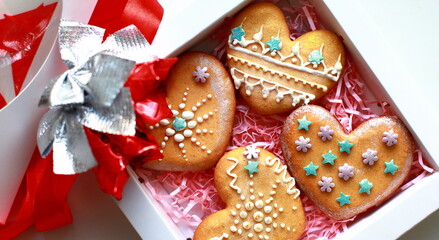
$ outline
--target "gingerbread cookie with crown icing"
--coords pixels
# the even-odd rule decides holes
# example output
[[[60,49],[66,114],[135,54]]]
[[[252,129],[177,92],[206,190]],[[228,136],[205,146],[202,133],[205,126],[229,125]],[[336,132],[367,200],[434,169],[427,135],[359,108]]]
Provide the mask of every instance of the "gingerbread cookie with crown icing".
[[[301,201],[299,197],[300,192],[295,186],[295,180],[289,174],[285,165],[273,154],[263,149],[252,146],[238,148],[227,153],[221,158],[216,167],[214,178],[216,187],[221,198],[228,204],[226,208],[211,215],[204,219],[195,232],[194,240],[198,240],[269,239],[275,240],[284,239],[297,239],[305,229],[306,221]]]
[[[166,88],[167,94],[167,102],[174,115],[171,119],[164,119],[154,126],[149,127],[156,139],[165,158],[144,163],[144,167],[149,169],[173,171],[192,171],[210,168],[221,158],[228,144],[232,131],[236,103],[234,90],[229,74],[221,62],[211,55],[200,52],[192,52],[183,54],[171,69],[168,75]]]
[[[289,37],[290,33],[283,12],[275,5],[268,2],[258,2],[250,5],[237,15],[233,21],[227,47],[227,55],[229,70],[234,81],[235,87],[254,110],[261,114],[271,114],[289,112],[299,106],[318,99],[328,92],[336,83],[340,77],[345,63],[344,47],[338,36],[328,30],[318,30],[306,33],[292,42]]]
[[[286,121],[281,136],[281,143],[284,155],[292,173],[301,188],[309,198],[313,200],[317,206],[334,219],[347,219],[365,211],[369,208],[384,200],[395,190],[400,186],[410,170],[414,149],[411,135],[402,123],[395,118],[385,117],[374,118],[363,123],[349,134],[345,133],[337,120],[325,109],[318,106],[308,105],[299,108],[292,112]]]

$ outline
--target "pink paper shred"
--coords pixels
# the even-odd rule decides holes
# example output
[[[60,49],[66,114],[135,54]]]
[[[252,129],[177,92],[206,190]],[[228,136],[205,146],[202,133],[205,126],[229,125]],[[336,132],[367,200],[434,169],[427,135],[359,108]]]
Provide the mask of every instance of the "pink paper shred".
[[[187,222],[194,231],[200,222],[207,216],[225,207],[224,203],[218,196],[213,179],[214,169],[196,172],[161,172],[138,169],[137,173],[157,201],[164,209],[172,220],[177,224],[182,221]],[[339,120],[346,132],[350,132],[366,120],[383,115],[392,116],[388,103],[378,100],[366,100],[363,95],[364,85],[348,53],[347,61],[343,75],[338,82],[337,86],[317,103],[327,109]],[[238,97],[232,141],[226,150],[231,150],[240,146],[255,145],[270,151],[282,159],[282,153],[278,140],[286,115],[261,116],[255,113]],[[347,220],[339,221],[330,218],[316,207],[312,201],[302,194],[301,198],[305,209],[307,224],[302,239],[331,239],[348,228],[353,223],[376,208]],[[305,32],[321,28],[312,5],[307,2],[302,2],[298,5],[291,6],[285,1],[274,1],[276,4],[280,5],[286,16],[291,33],[290,38],[294,40]],[[412,167],[407,178],[402,185],[393,195],[397,194],[415,184],[420,180],[435,171],[424,160],[421,152],[418,148],[415,152]],[[225,63],[225,48],[227,41],[228,31],[220,31],[211,37],[219,43],[212,53]],[[227,19],[221,29],[228,29],[231,21]]]

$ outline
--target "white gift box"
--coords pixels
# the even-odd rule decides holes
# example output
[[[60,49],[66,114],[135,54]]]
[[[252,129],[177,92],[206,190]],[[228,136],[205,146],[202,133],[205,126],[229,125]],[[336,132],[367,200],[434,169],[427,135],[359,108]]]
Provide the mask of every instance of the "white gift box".
[[[434,20],[434,9],[438,10],[433,2],[393,1],[384,3],[377,0],[363,2],[344,0],[337,1],[323,0],[312,1],[322,25],[343,37],[345,45],[352,56],[361,75],[367,86],[375,95],[391,104],[393,110],[409,129],[423,153],[424,159],[438,171],[439,151],[435,137],[439,135],[439,129],[433,125],[439,118],[439,107],[433,93],[439,86],[438,82],[432,82],[435,73],[434,58],[439,54],[431,45],[419,43],[414,50],[414,44],[409,37],[418,35],[412,33],[425,34],[424,28],[429,28],[429,39],[439,39],[438,31],[432,31]],[[345,232],[337,236],[338,239],[393,239],[399,236],[439,208],[439,173],[434,173],[396,196],[373,212],[355,223]],[[225,16],[231,16],[246,5],[250,1],[201,1],[193,0],[179,7],[179,11],[172,11],[172,0],[162,0],[165,10],[165,15],[153,44],[159,57],[174,56],[188,49],[196,47],[195,44],[209,34]],[[193,233],[187,227],[174,224],[133,171],[129,168],[130,178],[125,186],[123,199],[117,203],[143,239],[182,239],[191,238]],[[426,26],[419,27],[414,19],[424,18],[424,14],[432,13],[425,20]],[[376,11],[378,5],[390,12]],[[422,52],[425,56],[425,62],[418,58]],[[432,51],[436,52],[428,62],[428,56]],[[395,12],[391,9],[397,4],[399,12]],[[407,25],[413,32],[404,32]],[[421,117],[419,113],[419,108],[424,109]]]
[[[38,104],[39,98],[43,90],[52,78],[62,72],[63,68],[63,64],[56,49],[55,45],[57,38],[58,25],[62,10],[62,1],[50,0],[25,0],[21,1],[0,1],[0,18],[3,18],[3,14],[15,15],[21,13],[34,9],[41,4],[47,5],[58,1],[58,3],[27,74],[21,90],[18,96],[14,95],[12,70],[10,66],[0,68],[1,92],[9,103],[7,106],[0,110],[0,181],[0,224],[5,222],[22,179],[28,164],[36,145],[36,133],[40,117],[48,110],[43,108],[38,108]]]

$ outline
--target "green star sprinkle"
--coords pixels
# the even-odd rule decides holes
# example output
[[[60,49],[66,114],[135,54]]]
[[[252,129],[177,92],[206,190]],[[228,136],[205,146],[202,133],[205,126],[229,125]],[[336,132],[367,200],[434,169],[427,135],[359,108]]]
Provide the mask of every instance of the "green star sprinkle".
[[[347,195],[342,192],[340,193],[340,197],[336,199],[339,203],[341,207],[342,206],[346,204],[350,204],[351,203],[349,199],[350,199],[351,196],[349,195]]]
[[[309,55],[309,62],[319,65],[317,64],[320,64],[323,59],[324,61],[324,57],[322,55],[320,50],[316,50],[312,51]]]
[[[312,122],[307,120],[306,116],[302,116],[304,117],[301,119],[297,119],[298,123],[299,123],[298,130],[305,129],[303,130],[309,131],[309,125],[313,124],[312,123]]]
[[[393,159],[389,162],[384,162],[384,163],[386,167],[384,171],[384,173],[392,173],[390,174],[395,175],[395,171],[399,168],[398,166],[394,164],[394,160]]]
[[[340,147],[340,152],[343,152],[350,153],[350,149],[354,144],[349,142],[347,138],[346,140],[342,142],[338,142],[338,143]]]
[[[334,165],[334,160],[337,159],[337,156],[333,155],[332,150],[329,150],[328,153],[321,155],[323,158],[323,162],[321,163],[325,164],[328,163],[332,165]]]
[[[269,47],[270,51],[279,50],[281,49],[281,43],[280,39],[279,39],[272,37],[271,36],[271,40],[266,42],[266,43]]]
[[[242,37],[245,35],[245,31],[243,30],[241,26],[239,26],[233,29],[231,29],[232,34],[231,37],[232,41],[234,39],[238,39],[236,40],[241,41]]]
[[[373,186],[373,184],[367,179],[363,179],[359,184],[360,188],[359,193],[365,193],[370,194],[370,191]]]
[[[172,124],[172,125],[176,131],[179,131],[185,128],[186,128],[186,120],[182,118],[176,117],[175,118]]]
[[[306,176],[312,175],[316,176],[317,174],[316,170],[320,167],[313,164],[315,163],[311,162],[308,164],[309,165],[303,168],[306,172]]]
[[[243,168],[248,170],[249,175],[251,175],[255,173],[259,172],[258,167],[259,163],[254,161],[248,161],[248,164]]]

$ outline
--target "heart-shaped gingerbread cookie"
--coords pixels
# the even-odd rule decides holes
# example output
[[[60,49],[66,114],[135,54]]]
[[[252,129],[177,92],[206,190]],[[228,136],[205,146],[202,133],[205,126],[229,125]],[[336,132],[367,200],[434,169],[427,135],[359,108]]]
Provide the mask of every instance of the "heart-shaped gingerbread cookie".
[[[296,179],[300,187],[317,206],[334,219],[347,219],[362,212],[384,200],[401,185],[408,173],[411,165],[414,148],[411,136],[406,128],[399,120],[388,117],[380,117],[366,121],[349,134],[345,133],[337,120],[325,109],[319,106],[307,105],[299,108],[292,112],[285,123],[281,137],[281,143],[286,160],[292,174]]]
[[[272,114],[292,111],[295,107],[308,103],[321,97],[335,85],[341,74],[345,61],[344,48],[338,36],[328,30],[319,30],[306,33],[294,41],[290,40],[288,27],[282,11],[274,4],[267,2],[258,2],[250,5],[237,15],[232,24],[231,31],[228,41],[227,54],[229,70],[234,81],[235,87],[254,110],[261,114]]]
[[[181,56],[171,69],[166,81],[167,102],[172,111],[174,116],[168,119],[162,119],[158,124],[149,127],[159,144],[165,158],[146,162],[143,167],[150,169],[172,171],[195,171],[211,168],[221,158],[227,147],[232,131],[235,109],[235,94],[229,74],[221,62],[211,55],[201,52],[187,52]]]
[[[194,235],[194,240],[213,240],[270,239],[274,240],[281,239],[296,239],[304,232],[306,221],[304,211],[299,196],[300,192],[295,186],[295,180],[289,174],[285,165],[272,153],[254,146],[249,146],[235,149],[225,154],[219,161],[215,169],[215,184],[220,196],[226,202],[227,207],[207,217],[198,227]]]

